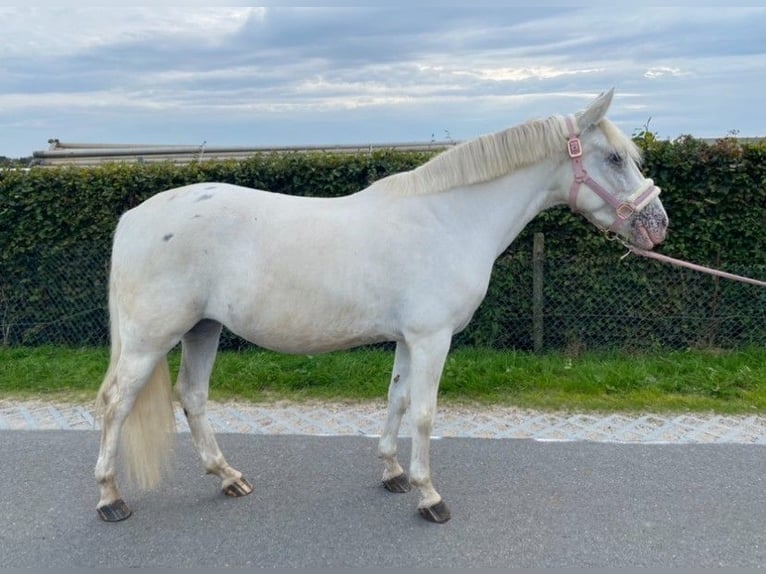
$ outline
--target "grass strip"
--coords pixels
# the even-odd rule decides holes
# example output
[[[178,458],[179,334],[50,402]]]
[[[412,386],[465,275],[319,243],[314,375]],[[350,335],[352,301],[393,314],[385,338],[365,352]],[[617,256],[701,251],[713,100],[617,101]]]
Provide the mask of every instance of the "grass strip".
[[[714,412],[724,414],[756,414],[766,412],[766,349],[758,346],[735,350],[691,350],[644,353],[592,352],[573,357],[560,352],[539,355],[523,352],[465,348],[455,349],[447,359],[440,388],[440,403],[504,405],[551,411],[606,412]],[[284,355],[258,349],[219,353],[212,376],[210,398],[217,401],[233,400],[259,402],[282,400],[364,401],[385,399],[394,353],[376,347],[319,355]],[[93,401],[108,363],[108,349],[48,347],[0,347],[0,398],[59,400],[82,402]],[[173,351],[169,356],[172,373],[177,373],[181,352]]]

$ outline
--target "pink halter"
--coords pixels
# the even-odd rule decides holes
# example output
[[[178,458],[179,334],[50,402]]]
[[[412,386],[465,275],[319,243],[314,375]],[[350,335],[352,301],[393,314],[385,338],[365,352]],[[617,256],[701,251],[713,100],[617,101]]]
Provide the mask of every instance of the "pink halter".
[[[633,214],[640,211],[652,200],[660,194],[660,188],[654,185],[653,179],[646,179],[626,200],[622,201],[616,198],[589,176],[583,165],[582,158],[583,150],[579,135],[575,127],[576,119],[568,115],[565,119],[568,135],[567,147],[574,171],[574,179],[570,188],[569,199],[569,204],[572,211],[577,212],[577,200],[580,187],[584,184],[615,209],[616,215],[614,220],[608,229],[615,231],[621,227]]]

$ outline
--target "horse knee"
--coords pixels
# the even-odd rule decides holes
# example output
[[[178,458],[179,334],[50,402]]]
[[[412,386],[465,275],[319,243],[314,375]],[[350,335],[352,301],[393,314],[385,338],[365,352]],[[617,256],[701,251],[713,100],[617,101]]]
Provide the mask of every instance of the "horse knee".
[[[398,414],[402,415],[406,412],[409,407],[410,402],[410,398],[408,394],[401,394],[394,398],[393,403],[394,407]]]
[[[434,411],[431,409],[422,409],[412,414],[412,421],[417,431],[421,436],[430,437],[433,425],[434,415]]]

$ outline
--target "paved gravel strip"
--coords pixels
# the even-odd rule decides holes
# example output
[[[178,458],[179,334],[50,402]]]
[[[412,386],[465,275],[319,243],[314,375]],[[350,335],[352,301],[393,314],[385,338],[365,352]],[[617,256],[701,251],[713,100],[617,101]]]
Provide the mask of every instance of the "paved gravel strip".
[[[723,443],[766,444],[766,416],[733,416],[694,414],[672,415],[630,414],[545,413],[509,407],[469,407],[441,406],[433,433],[434,437],[525,438],[543,441],[585,441],[627,443]],[[209,403],[209,418],[216,433],[333,436],[379,436],[385,418],[385,405],[381,403],[355,404],[323,403],[290,403],[256,404],[232,403]],[[92,405],[72,404],[54,404],[42,401],[20,401],[0,400],[0,430],[94,430],[100,427]],[[175,410],[178,431],[188,432],[188,427],[180,407]],[[400,436],[412,435],[409,420],[405,416]]]

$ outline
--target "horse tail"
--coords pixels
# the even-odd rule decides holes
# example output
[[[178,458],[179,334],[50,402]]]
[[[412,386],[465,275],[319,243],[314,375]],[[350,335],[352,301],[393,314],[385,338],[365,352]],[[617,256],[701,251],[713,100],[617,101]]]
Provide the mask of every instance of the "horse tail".
[[[129,478],[146,491],[156,486],[169,469],[168,464],[175,434],[175,422],[172,404],[171,381],[167,358],[163,356],[156,366],[149,381],[139,393],[133,408],[125,421],[122,431],[122,452]]]
[[[130,412],[125,420],[121,430],[121,451],[128,477],[133,483],[146,490],[154,488],[168,469],[169,455],[172,448],[175,431],[175,422],[172,404],[171,382],[167,358],[163,356],[156,365],[148,382],[140,391]],[[96,399],[96,409],[103,422],[112,416],[121,394],[117,387],[117,367],[122,354],[122,345],[119,324],[119,314],[114,295],[114,277],[110,281],[109,305],[110,325],[110,362]]]

